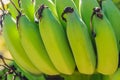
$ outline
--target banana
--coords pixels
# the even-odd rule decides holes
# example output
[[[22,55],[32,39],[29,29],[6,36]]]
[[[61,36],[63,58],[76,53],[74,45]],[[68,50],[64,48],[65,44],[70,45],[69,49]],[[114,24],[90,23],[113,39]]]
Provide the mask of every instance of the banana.
[[[63,14],[63,19],[67,22],[67,26],[66,29],[67,35],[70,45],[72,49],[72,50],[75,60],[77,67],[80,73],[87,74],[93,74],[95,69],[96,63],[96,59],[95,54],[91,41],[87,28],[87,27],[81,19],[74,10],[73,8],[69,7],[65,8],[65,9],[63,13],[64,15]]]
[[[110,22],[113,28],[117,38],[119,49],[120,51],[120,22],[119,24],[120,18],[120,12],[118,8],[116,7],[112,1],[113,0],[106,0],[102,2],[102,4],[103,10],[106,16]],[[110,6],[109,7],[109,5],[110,5]]]
[[[80,8],[81,10],[80,6],[81,8],[80,4],[81,6],[81,0],[73,0],[78,10],[80,15],[81,15],[80,10],[81,12]]]
[[[66,23],[62,20],[61,16],[63,11],[67,6],[72,7],[73,7],[77,14],[77,15],[81,16],[79,14],[79,12],[74,2],[72,1],[74,0],[56,0],[55,5],[56,3],[56,8],[58,15],[59,18],[64,28],[66,28]]]
[[[7,8],[10,13],[11,13],[12,17],[16,19],[16,17],[18,14],[17,10],[16,9],[16,8],[19,9],[20,11],[20,9],[19,5],[18,0],[12,0],[13,4],[11,3],[10,1],[7,5],[8,8]],[[13,5],[14,3],[16,7],[15,9],[14,5]]]
[[[11,0],[10,2],[11,4],[11,1],[14,3],[18,10],[19,8],[20,10],[20,0]]]
[[[98,62],[97,67],[97,71],[100,73],[107,75],[113,74],[116,70],[118,65],[118,49],[117,42],[114,31],[113,32],[112,26],[104,14],[99,7],[95,7],[97,8],[94,8],[93,14],[94,13],[96,14],[92,17],[92,21],[93,29],[96,35],[94,38],[95,40],[97,51],[97,56]]]
[[[32,0],[20,0],[21,4],[21,8],[22,8],[24,14],[28,16],[26,17],[28,17],[30,21],[34,22],[34,18],[35,8],[33,2],[32,4]]]
[[[8,10],[11,14],[11,16],[15,19],[17,18],[15,17],[19,14],[18,13],[14,7],[10,2],[8,5]]]
[[[120,73],[120,68],[118,68],[116,72],[114,74],[110,75],[103,75],[103,80],[120,80],[120,75],[119,77]]]
[[[49,7],[54,15],[55,15],[57,19],[58,17],[55,4],[51,1],[53,0],[36,0],[35,3],[35,10],[38,10],[41,5],[43,4]]]
[[[30,20],[24,15],[23,15],[19,17],[18,22],[18,28],[20,36],[21,42],[23,46],[23,47],[25,50],[28,56],[31,60],[34,65],[42,72],[49,75],[58,75],[59,73],[55,68],[50,59],[44,46],[43,42],[39,33],[39,28],[37,24],[30,22]]]
[[[120,80],[120,75],[119,77],[120,73],[120,68],[118,68],[116,72],[114,74],[110,75],[103,75],[102,80]]]
[[[48,7],[47,7],[43,5],[42,5],[39,10],[40,12],[41,10],[40,14],[38,11],[39,19],[40,17],[39,23],[39,27],[41,36],[45,46],[47,50],[48,54],[54,65],[58,71],[64,74],[68,74],[69,75],[73,73],[75,68],[75,65],[74,58],[73,58],[71,50],[69,46],[66,34],[63,28],[59,22],[54,16]]]
[[[120,68],[118,68],[116,72],[110,76],[112,79],[113,80],[120,80],[120,75],[119,77],[120,73]]]
[[[2,35],[2,32],[0,35],[0,56],[2,56],[8,59],[13,59],[12,56],[11,56],[9,51],[6,46],[5,41]],[[6,64],[12,63],[10,62],[12,61],[8,60],[4,62],[6,62]],[[0,64],[3,65],[4,65],[3,61],[1,60],[0,59]],[[0,70],[4,69],[0,67]]]
[[[31,62],[27,56],[21,44],[19,36],[16,25],[15,20],[8,14],[7,13],[4,17],[4,19],[3,24],[4,22],[3,31],[3,36],[5,40],[7,46],[10,52],[16,63],[22,67],[24,69],[34,74],[40,74],[41,73]]]
[[[94,7],[98,7],[99,5],[96,0],[81,0],[81,6],[80,4],[81,8],[80,6],[81,10],[80,8],[81,11],[80,11],[82,18],[83,22],[84,21],[88,28],[89,33],[91,34],[90,27],[90,19],[92,14],[92,10]],[[90,36],[91,36],[91,35],[90,34]]]

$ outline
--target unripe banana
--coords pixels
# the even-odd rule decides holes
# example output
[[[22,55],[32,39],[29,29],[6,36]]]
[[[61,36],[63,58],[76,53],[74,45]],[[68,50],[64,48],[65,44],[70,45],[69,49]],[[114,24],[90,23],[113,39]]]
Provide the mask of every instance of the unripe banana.
[[[77,67],[80,73],[89,74],[93,74],[95,69],[96,63],[96,59],[95,54],[91,41],[86,25],[84,23],[77,14],[74,10],[73,8],[69,7],[68,7],[64,10],[63,15],[64,13],[64,19],[66,20],[67,24],[66,31],[67,29],[67,35],[70,45],[72,49],[72,50],[75,60]]]
[[[20,9],[20,0],[11,0],[10,2],[11,4],[11,1],[14,3],[17,9]]]
[[[120,21],[119,23],[120,19],[120,12],[118,8],[116,7],[112,1],[113,0],[106,0],[102,2],[102,4],[103,10],[106,16],[110,22],[113,28],[117,38],[119,49],[120,51]]]
[[[72,1],[74,0],[56,0],[56,4],[55,2],[56,6],[56,8],[58,15],[58,16],[64,28],[66,28],[66,23],[62,20],[61,16],[64,9],[69,6],[70,7],[74,8],[75,12],[76,10],[77,15],[79,15],[79,13],[77,8],[74,2]]]
[[[9,7],[7,8],[10,13],[14,19],[15,18],[15,20],[17,15],[18,15],[18,11],[16,10],[16,8],[20,10],[19,3],[18,3],[18,0],[12,0],[13,4],[10,1],[9,4],[6,5]],[[16,8],[14,7],[15,4]],[[14,4],[14,5],[13,5]]]
[[[110,75],[103,75],[103,80],[120,80],[120,68],[118,68],[116,72],[114,74]]]
[[[116,72],[110,76],[112,79],[113,80],[120,80],[120,68],[118,68]]]
[[[95,15],[93,17],[93,29],[96,34],[95,39],[96,46],[97,50],[97,57],[98,61],[97,66],[97,71],[100,73],[107,75],[113,74],[116,70],[118,66],[118,59],[119,57],[118,52],[117,41],[115,35],[115,34],[110,23],[107,19],[105,15],[103,13],[100,8],[96,7],[98,8],[94,8],[94,11]]]
[[[17,18],[15,17],[19,14],[18,13],[14,6],[10,3],[8,5],[8,10],[11,14],[11,16],[15,19]]]
[[[71,51],[68,43],[66,34],[63,28],[56,18],[54,16],[50,10],[50,9],[46,7],[43,4],[40,9],[41,13],[39,13],[41,14],[37,13],[41,16],[39,22],[39,27],[41,36],[45,46],[47,50],[49,56],[57,70],[62,73],[67,74],[69,75],[73,73],[75,68],[74,57],[73,59],[72,53]]]
[[[78,10],[80,15],[81,15],[80,10],[81,12],[80,8],[81,10],[80,6],[81,8],[81,0],[73,0]]]
[[[22,67],[24,69],[34,74],[40,74],[41,73],[31,62],[27,56],[21,44],[19,36],[17,29],[16,24],[14,20],[15,19],[11,19],[13,18],[8,14],[7,13],[4,17],[4,22],[3,20],[4,25],[3,30],[3,35],[7,46],[10,52],[16,63]]]
[[[43,42],[39,33],[39,28],[37,24],[30,22],[28,18],[24,15],[23,15],[19,17],[18,22],[18,28],[20,35],[21,40],[23,47],[25,50],[28,56],[31,60],[34,65],[42,72],[49,75],[55,75],[59,74],[52,63],[50,59],[44,46]]]
[[[52,2],[52,0],[36,0],[35,3],[35,10],[37,11],[39,7],[43,4],[49,7],[54,15],[55,15],[57,19],[58,17],[56,9],[55,3]]]
[[[87,26],[88,28],[89,33],[91,34],[90,27],[90,20],[92,13],[92,11],[94,7],[98,7],[99,6],[96,0],[81,0],[81,8],[80,6],[81,10],[80,8],[81,11],[80,12],[83,20]]]
[[[30,20],[31,21],[35,22],[34,21],[34,15],[35,11],[34,4],[33,5],[32,0],[20,0],[21,4],[21,9],[22,7],[23,12]]]

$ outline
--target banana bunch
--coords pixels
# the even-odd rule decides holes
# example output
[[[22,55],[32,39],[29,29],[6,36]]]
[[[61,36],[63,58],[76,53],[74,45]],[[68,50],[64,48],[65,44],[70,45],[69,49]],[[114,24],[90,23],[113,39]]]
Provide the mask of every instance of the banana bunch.
[[[120,40],[120,12],[113,2],[112,0],[10,0],[6,10],[2,7],[3,14],[1,19],[2,33],[5,40],[7,46],[12,56],[16,63],[21,69],[29,72],[35,75],[45,74],[48,75],[59,75],[63,74],[69,76],[77,72],[83,75],[94,75],[98,77],[102,75],[113,75],[114,73],[118,75],[118,72],[115,72],[120,68],[118,67],[119,63]],[[91,80],[93,76],[89,76],[89,80]],[[113,76],[118,80],[117,76]],[[107,76],[102,76],[105,77]],[[95,76],[94,79],[95,80]]]

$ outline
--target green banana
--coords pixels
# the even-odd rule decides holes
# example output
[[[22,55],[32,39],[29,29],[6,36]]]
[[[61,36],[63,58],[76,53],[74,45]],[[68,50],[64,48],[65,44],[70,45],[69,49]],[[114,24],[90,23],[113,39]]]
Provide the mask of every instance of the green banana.
[[[11,2],[12,1],[14,3],[17,9],[20,9],[20,1],[19,3],[20,0],[10,0],[10,4]]]
[[[43,4],[49,7],[54,15],[55,15],[57,19],[58,17],[55,4],[51,1],[53,0],[36,0],[35,3],[35,10],[38,10],[41,5]]]
[[[110,76],[112,79],[113,80],[120,80],[120,68],[118,68],[116,72]]]
[[[94,11],[95,15],[94,14],[92,21],[93,19],[93,29],[96,34],[95,40],[97,51],[97,56],[98,62],[97,67],[97,71],[100,73],[108,75],[112,74],[116,71],[118,64],[118,57],[119,59],[117,42],[115,35],[115,34],[110,23],[104,14],[101,10],[101,9],[97,7],[93,9],[95,10]]]
[[[22,8],[24,14],[28,16],[26,17],[28,17],[30,21],[34,22],[34,15],[35,11],[34,4],[33,5],[32,0],[20,0],[21,4],[21,8]]]
[[[118,68],[116,72],[114,74],[110,75],[103,75],[103,80],[120,80],[120,75],[119,77],[120,73],[120,68]]]
[[[43,4],[40,9],[41,13],[38,13],[38,15],[41,15],[39,22],[39,27],[41,36],[45,46],[47,50],[49,56],[56,68],[59,72],[70,75],[71,74],[74,72],[75,66],[74,59],[68,43],[66,34],[63,28],[59,22],[54,16],[48,7],[45,7]]]
[[[16,19],[16,18],[18,15],[18,10],[17,12],[16,7],[19,11],[20,9],[19,5],[18,0],[10,0],[10,1],[7,5],[7,9],[10,13],[12,16],[12,17]],[[14,6],[15,4],[16,8]],[[11,3],[11,1],[12,1],[12,2]],[[13,3],[13,4],[12,5],[12,3]]]
[[[90,27],[90,19],[92,14],[92,10],[94,7],[98,7],[99,5],[96,0],[81,0],[81,6],[80,4],[81,8],[80,6],[81,10],[80,8],[81,11],[80,12],[83,20],[87,26],[88,28],[89,33],[91,34]],[[91,35],[90,34],[90,36],[91,36]]]
[[[16,63],[26,70],[34,74],[40,74],[41,73],[31,62],[27,56],[21,44],[19,36],[17,29],[16,24],[13,18],[8,14],[7,13],[4,17],[4,22],[3,20],[4,25],[3,30],[3,34],[6,44],[8,48],[11,53],[11,54],[14,59]]]
[[[49,75],[56,75],[60,73],[55,69],[55,68],[50,59],[44,46],[43,42],[39,33],[39,28],[37,24],[30,22],[28,18],[24,15],[23,15],[19,17],[18,22],[18,28],[21,40],[21,44],[22,42],[23,47],[25,50],[28,56],[31,60],[34,65],[42,72]]]
[[[67,23],[67,25],[66,29],[67,35],[70,45],[72,49],[72,50],[75,60],[77,67],[80,73],[89,74],[93,74],[95,69],[96,63],[96,59],[94,50],[92,44],[87,28],[83,21],[82,21],[76,13],[73,8],[69,7],[67,7],[66,9],[65,7],[64,13],[63,11],[64,15],[63,19],[65,19]]]
[[[81,8],[81,0],[73,0],[78,10],[80,15],[81,15],[80,10],[81,12],[80,8],[81,10],[80,6]]]
[[[16,17],[18,14],[18,12],[15,8],[10,2],[8,5],[8,10],[11,14],[11,15],[15,20],[16,18]]]
[[[59,18],[64,28],[66,28],[66,23],[62,20],[61,16],[64,9],[69,6],[70,7],[74,8],[75,12],[76,10],[77,15],[79,15],[79,12],[74,2],[72,1],[74,0],[56,0],[55,5],[56,3],[56,8],[58,15]]]
[[[110,22],[113,28],[116,35],[118,42],[118,46],[120,51],[120,21],[119,23],[120,19],[120,12],[118,8],[116,7],[112,1],[113,0],[106,0],[102,2],[102,4],[103,10],[106,16]],[[110,6],[109,7],[109,5],[110,5]]]

